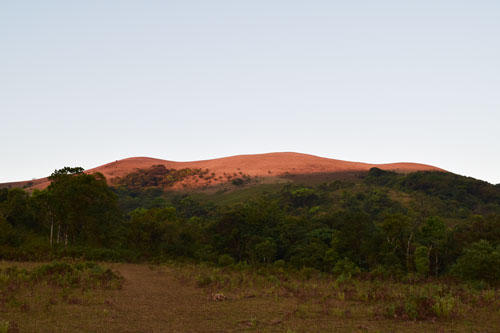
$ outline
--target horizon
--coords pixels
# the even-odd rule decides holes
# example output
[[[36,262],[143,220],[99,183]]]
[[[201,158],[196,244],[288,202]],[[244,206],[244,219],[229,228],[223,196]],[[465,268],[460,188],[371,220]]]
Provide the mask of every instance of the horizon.
[[[44,177],[65,166],[79,166],[88,169],[125,158],[141,156],[177,161],[195,161],[239,155],[289,151],[335,159],[373,164],[407,162],[429,165],[499,185],[500,101],[500,37],[499,2],[487,0],[470,3],[454,1],[403,3],[392,0],[354,2],[257,0],[250,3],[185,1],[139,3],[113,0],[104,3],[26,0],[0,4],[0,42],[3,46],[0,55],[0,111],[4,125],[0,133],[2,164],[0,183],[21,181]]]
[[[301,155],[343,162],[363,164],[374,165],[373,167],[394,164],[415,164],[423,166],[434,167],[442,170],[439,171],[454,173],[436,166],[422,163],[407,161],[391,161],[379,163],[374,163],[358,161],[353,161],[343,160],[322,156],[305,153],[289,151],[284,151],[282,152],[270,152],[264,153],[242,154],[218,157],[214,158],[199,160],[193,160],[183,161],[157,158],[148,156],[136,156],[119,159],[102,164],[97,166],[93,166],[88,168],[82,168],[87,171],[100,168],[106,165],[111,164],[122,161],[133,159],[149,159],[162,161],[166,162],[181,163],[187,163],[206,162],[215,160],[219,160],[228,158],[246,156],[267,155],[288,154]],[[46,176],[37,178],[18,180],[17,181],[3,182],[4,183],[13,183],[26,181],[33,180],[37,180],[45,178],[51,175],[49,174]],[[460,175],[463,176],[470,177],[465,175]],[[402,173],[408,173],[407,171]],[[412,172],[417,172],[415,171],[409,171]]]

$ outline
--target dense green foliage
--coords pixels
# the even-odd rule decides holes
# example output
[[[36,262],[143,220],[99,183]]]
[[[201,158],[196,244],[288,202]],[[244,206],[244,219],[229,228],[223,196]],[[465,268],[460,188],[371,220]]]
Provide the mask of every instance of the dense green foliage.
[[[54,173],[51,178],[53,182],[47,189],[30,195],[20,189],[0,190],[0,257],[10,259],[55,258],[66,255],[105,260],[163,260],[171,258],[205,261],[229,266],[236,262],[245,262],[251,265],[277,264],[299,269],[305,267],[348,277],[362,271],[387,276],[404,276],[409,273],[419,276],[450,274],[469,280],[482,280],[494,284],[500,282],[500,271],[487,268],[499,264],[500,226],[500,187],[470,178],[439,172],[418,172],[405,175],[374,168],[358,181],[345,182],[339,181],[314,187],[296,184],[283,185],[281,190],[268,192],[230,205],[219,205],[209,196],[197,201],[190,195],[165,192],[160,188],[148,188],[154,173],[142,190],[141,179],[130,179],[132,186],[109,189],[102,174],[87,175],[77,168],[65,168]],[[181,178],[180,171],[168,171]]]

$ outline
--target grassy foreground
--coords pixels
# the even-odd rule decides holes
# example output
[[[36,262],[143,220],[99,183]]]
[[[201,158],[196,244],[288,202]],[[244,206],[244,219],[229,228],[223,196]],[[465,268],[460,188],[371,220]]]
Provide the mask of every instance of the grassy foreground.
[[[452,281],[422,281],[402,282],[374,279],[367,276],[359,278],[325,276],[311,269],[292,273],[274,267],[256,270],[248,268],[216,268],[199,265],[183,265],[173,264],[156,266],[127,264],[57,263],[48,264],[0,262],[0,332],[238,332],[242,331],[277,332],[498,332],[500,325],[500,291],[495,289],[472,288]]]

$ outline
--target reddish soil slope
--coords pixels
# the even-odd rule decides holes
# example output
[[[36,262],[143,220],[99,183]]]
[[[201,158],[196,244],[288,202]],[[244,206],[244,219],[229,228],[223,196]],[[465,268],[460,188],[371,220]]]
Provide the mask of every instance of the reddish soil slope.
[[[345,161],[320,157],[312,155],[288,152],[274,153],[248,155],[241,155],[207,160],[187,162],[179,162],[143,157],[136,157],[120,160],[84,171],[88,173],[101,172],[112,184],[115,177],[123,177],[139,169],[146,169],[154,165],[162,164],[168,169],[181,169],[186,168],[208,170],[210,174],[216,174],[211,180],[210,185],[227,181],[222,175],[233,175],[237,177],[242,174],[253,177],[276,177],[288,174],[303,174],[345,172],[356,172],[367,171],[372,167],[404,173],[419,171],[446,171],[433,166],[423,164],[411,163],[371,164]],[[34,180],[33,188],[44,188],[49,185],[46,179]],[[206,182],[200,182],[188,184],[195,187],[206,186]]]

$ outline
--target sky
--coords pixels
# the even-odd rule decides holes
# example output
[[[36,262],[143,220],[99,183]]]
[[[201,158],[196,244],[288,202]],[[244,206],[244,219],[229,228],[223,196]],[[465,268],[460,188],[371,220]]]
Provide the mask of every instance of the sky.
[[[365,1],[306,0],[190,1],[71,0],[17,1],[0,0],[0,183],[43,177],[64,166],[80,166],[87,169],[126,157],[145,156],[178,161],[200,160],[240,154],[291,151],[338,159],[371,163],[416,162],[434,165],[452,172],[496,183],[500,183],[500,1],[471,0]]]

